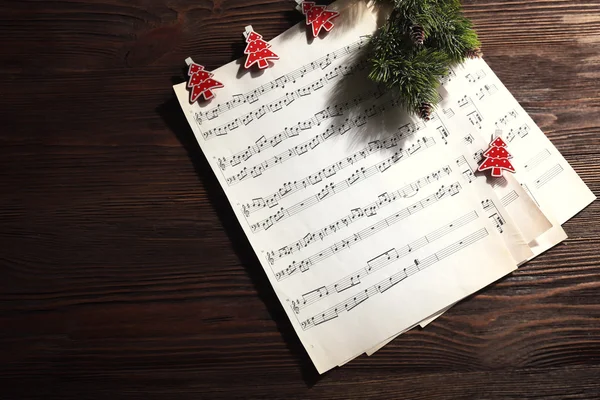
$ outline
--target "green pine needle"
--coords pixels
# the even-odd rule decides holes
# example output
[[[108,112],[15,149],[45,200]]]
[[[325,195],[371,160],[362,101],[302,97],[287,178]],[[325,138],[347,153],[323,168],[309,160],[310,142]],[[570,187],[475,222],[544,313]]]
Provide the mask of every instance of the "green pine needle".
[[[442,77],[447,74],[451,66],[464,61],[466,52],[480,47],[480,43],[469,19],[463,16],[459,0],[378,0],[382,2],[391,3],[394,8],[387,21],[371,38],[372,51],[369,59],[372,65],[369,77],[376,82],[383,84],[397,94],[402,104],[410,111],[417,113],[423,104],[435,105],[438,101],[437,88]],[[425,35],[424,46],[419,46],[412,42],[411,34],[413,27],[420,27]]]

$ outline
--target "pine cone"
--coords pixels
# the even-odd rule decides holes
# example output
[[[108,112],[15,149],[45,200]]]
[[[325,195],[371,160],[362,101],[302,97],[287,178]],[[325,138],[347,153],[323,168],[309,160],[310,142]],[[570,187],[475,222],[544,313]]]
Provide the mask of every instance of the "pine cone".
[[[429,103],[422,103],[419,108],[419,116],[425,121],[429,121],[431,116],[431,113],[433,109],[432,105]]]
[[[480,58],[484,55],[479,47],[465,51],[465,57],[472,59]]]
[[[413,42],[417,45],[422,46],[424,43],[425,38],[425,34],[424,30],[421,26],[417,25],[412,25],[410,29],[410,37]]]

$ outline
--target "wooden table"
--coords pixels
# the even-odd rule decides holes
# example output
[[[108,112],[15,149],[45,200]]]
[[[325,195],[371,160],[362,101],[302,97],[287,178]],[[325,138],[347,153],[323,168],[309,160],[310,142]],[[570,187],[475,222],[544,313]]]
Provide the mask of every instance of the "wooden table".
[[[431,399],[548,398],[559,399],[600,398],[600,208],[596,202],[564,226],[570,239],[456,307],[426,329],[406,333],[372,357],[362,357],[321,377],[317,374],[279,304],[222,191],[193,138],[173,95],[171,84],[184,80],[183,61],[188,55],[212,69],[241,56],[244,45],[241,32],[250,23],[269,40],[302,19],[291,1],[130,1],[98,0],[25,2],[13,0],[0,3],[2,46],[0,61],[0,399],[52,398],[71,399],[96,398],[185,399],[248,398]],[[464,7],[480,33],[487,61],[595,193],[600,191],[600,1],[576,0],[468,0]]]

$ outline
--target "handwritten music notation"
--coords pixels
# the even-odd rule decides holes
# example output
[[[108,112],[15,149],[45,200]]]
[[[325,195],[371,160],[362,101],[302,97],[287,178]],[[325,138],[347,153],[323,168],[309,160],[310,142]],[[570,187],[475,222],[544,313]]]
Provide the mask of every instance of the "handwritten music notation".
[[[241,126],[247,126],[263,117],[268,113],[276,113],[284,108],[289,106],[296,100],[310,95],[330,84],[336,81],[342,76],[347,76],[357,71],[366,68],[367,62],[364,62],[348,66],[344,65],[335,68],[332,72],[321,78],[311,83],[292,92],[289,92],[268,104],[263,105],[247,113],[224,124],[201,133],[206,141],[207,140],[217,136],[221,136],[225,135]]]
[[[366,266],[329,285],[320,287],[316,289],[303,294],[300,299],[292,300],[290,304],[293,311],[297,314],[304,308],[317,302],[325,298],[331,294],[340,293],[361,283],[361,279],[410,254],[432,243],[477,219],[478,215],[476,211],[472,211],[455,220],[400,248],[393,248],[367,261]]]
[[[265,197],[255,198],[242,206],[242,210],[246,217],[255,212],[265,207],[271,208],[278,205],[279,200],[308,187],[316,184],[334,175],[339,171],[346,168],[363,159],[384,149],[391,149],[398,146],[398,141],[411,136],[415,134],[418,130],[422,129],[422,125],[411,124],[404,125],[398,129],[397,133],[384,140],[376,140],[369,143],[362,149],[298,181],[292,181],[284,183],[275,193]],[[381,172],[389,167],[390,160],[395,160],[394,163],[420,150],[424,147],[429,147],[436,144],[433,138],[427,138],[423,137],[418,139],[418,141],[405,150],[401,149],[378,167],[374,165],[374,168],[383,169]],[[349,181],[354,182],[353,178]]]
[[[499,118],[495,123],[496,128],[500,128],[500,127],[508,125],[511,121],[515,120],[518,116],[518,115],[517,111],[513,109],[507,113],[502,117]]]
[[[339,219],[314,232],[309,233],[300,239],[275,251],[268,251],[266,255],[268,263],[271,265],[282,258],[292,254],[322,240],[326,237],[337,232],[355,222],[365,217],[371,217],[377,215],[380,210],[386,206],[400,199],[404,199],[413,197],[423,188],[432,183],[438,181],[452,172],[450,166],[445,166],[391,193],[386,192],[379,195],[375,201],[365,206],[352,209],[350,214]]]
[[[321,324],[332,320],[338,317],[341,313],[350,311],[360,304],[378,294],[382,294],[402,281],[424,269],[474,244],[489,235],[488,231],[484,227],[458,241],[435,253],[421,260],[415,259],[413,263],[407,267],[386,279],[352,296],[330,308],[311,317],[305,320],[300,323],[302,329],[305,330],[313,328]]]
[[[379,173],[383,173],[398,162],[403,160],[410,156],[422,151],[435,145],[433,138],[426,139],[425,137],[420,139],[406,150],[401,149],[385,160],[370,167],[363,167],[357,170],[348,178],[341,181],[336,184],[332,183],[328,184],[318,193],[288,208],[282,208],[274,214],[256,223],[249,225],[253,233],[268,229],[274,225],[300,212],[309,208],[318,203],[328,199],[357,184]],[[339,164],[338,167],[340,168],[350,165],[348,160],[343,160],[349,164]],[[379,147],[379,144],[373,148]]]
[[[354,117],[348,118],[340,124],[330,126],[324,133],[316,135],[311,139],[299,144],[280,153],[250,168],[245,167],[238,173],[226,178],[226,182],[231,186],[249,178],[256,178],[262,175],[266,171],[283,163],[295,157],[303,155],[313,150],[318,146],[328,140],[343,134],[355,127],[359,127],[365,125],[369,119],[379,115],[386,110],[386,105],[373,105]]]
[[[274,274],[278,281],[285,279],[300,272],[304,273],[320,262],[331,256],[349,248],[356,243],[365,239],[377,233],[443,199],[449,198],[459,193],[462,188],[457,181],[447,187],[443,186],[435,193],[384,219],[358,232],[299,262],[294,261],[285,269]]]
[[[474,83],[486,77],[486,75],[485,70],[481,69],[472,73],[468,73],[465,77],[468,81],[470,83]]]
[[[226,170],[228,166],[234,167],[269,148],[274,148],[286,140],[297,136],[305,130],[309,130],[316,126],[320,126],[322,122],[332,118],[344,115],[346,111],[366,101],[375,99],[381,96],[382,92],[378,90],[363,93],[350,100],[334,105],[329,106],[322,110],[316,113],[311,117],[292,126],[284,128],[284,130],[272,136],[268,137],[263,136],[257,140],[254,145],[250,146],[243,150],[236,153],[229,157],[218,157],[218,163],[221,170]],[[326,130],[321,136],[325,139],[337,133],[342,134],[353,127],[349,124],[342,124],[337,127],[333,125]],[[380,111],[378,107],[374,105],[355,118],[358,124],[363,118],[375,116],[374,111]],[[392,106],[397,105],[394,101]]]
[[[501,198],[501,204],[505,207],[506,207],[519,198],[518,192],[517,194],[516,191],[513,190]]]
[[[530,128],[528,124],[524,124],[519,127],[520,128],[514,129],[514,128],[509,131],[506,136],[506,140],[510,143],[514,140],[516,136],[520,137],[521,139],[527,136],[530,130]]]
[[[277,88],[284,88],[289,83],[294,83],[299,79],[316,70],[324,70],[334,62],[337,58],[349,55],[362,48],[368,41],[368,37],[364,36],[355,42],[325,55],[325,56],[306,64],[297,69],[279,77],[261,86],[243,94],[234,95],[232,100],[223,103],[205,112],[197,112],[195,118],[196,122],[200,124],[205,120],[210,120],[245,103],[252,103],[257,101],[259,97]]]
[[[539,189],[549,182],[558,175],[564,170],[562,166],[559,164],[557,164],[551,168],[543,174],[535,181],[535,185],[537,189]]]
[[[552,155],[548,149],[544,149],[541,151],[525,163],[524,168],[527,171],[531,171]]]

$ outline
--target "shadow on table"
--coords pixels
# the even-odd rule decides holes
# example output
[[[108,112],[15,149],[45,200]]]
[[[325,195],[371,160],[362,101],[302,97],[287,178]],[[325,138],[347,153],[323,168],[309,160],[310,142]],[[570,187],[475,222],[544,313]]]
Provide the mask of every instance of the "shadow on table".
[[[157,112],[182,144],[194,166],[197,175],[206,189],[207,195],[232,243],[237,256],[242,262],[259,296],[266,306],[271,317],[275,322],[287,346],[300,365],[303,378],[308,387],[312,387],[319,381],[321,376],[317,372],[294,330],[262,267],[236,218],[228,200],[199,146],[175,97],[157,107]]]

